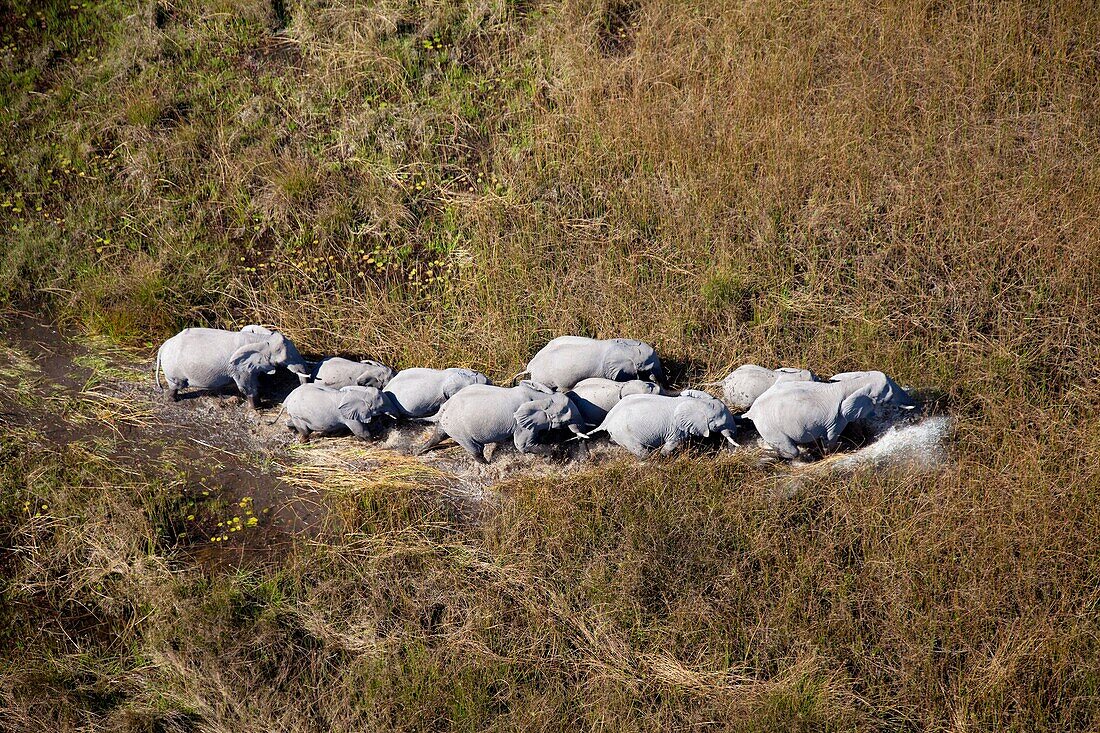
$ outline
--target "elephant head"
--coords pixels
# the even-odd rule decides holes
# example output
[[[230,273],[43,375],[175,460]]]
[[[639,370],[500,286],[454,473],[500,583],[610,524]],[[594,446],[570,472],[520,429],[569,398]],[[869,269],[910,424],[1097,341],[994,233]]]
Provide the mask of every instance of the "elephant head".
[[[241,328],[239,332],[257,334],[265,337],[270,336],[274,333],[265,327],[257,324],[250,324]]]
[[[345,420],[361,423],[368,423],[373,419],[382,414],[393,414],[393,406],[380,390],[373,387],[349,386],[341,389],[342,395],[337,407],[338,411]]]
[[[298,352],[294,345],[280,333],[275,332],[262,341],[258,341],[242,345],[230,357],[228,367],[229,374],[240,384],[254,385],[259,373],[272,374],[279,366],[284,367],[298,375],[300,384],[304,384],[308,381],[310,374],[309,366]],[[254,402],[255,387],[243,390],[248,398]]]
[[[620,389],[620,399],[630,395],[639,394],[661,394],[661,386],[653,382],[640,380],[631,380],[623,383]]]
[[[866,371],[843,373],[835,375],[830,379],[835,382],[840,382],[846,385],[846,391],[849,395],[860,394],[867,396],[874,405],[884,405],[888,404],[910,410],[915,408],[916,404],[906,391],[892,379],[880,371]]]
[[[665,377],[658,355],[651,346],[643,342],[633,339],[616,338],[612,339],[604,354],[603,366],[605,378],[617,381],[622,381],[634,379],[647,380],[664,383]]]
[[[719,432],[733,447],[738,445],[735,440],[736,420],[723,403],[710,395],[696,390],[686,390],[680,394],[680,404],[675,407],[673,418],[675,424],[684,436],[709,437],[711,432]]]
[[[372,382],[377,382],[383,385],[389,381],[396,373],[392,368],[373,360],[363,359],[360,363],[374,367],[378,370],[377,374],[365,371],[357,378],[357,386],[372,386]],[[379,379],[378,373],[382,375]]]
[[[515,411],[514,416],[518,428],[536,434],[546,430],[567,427],[575,434],[582,435],[583,416],[570,399],[563,394],[555,393],[545,398],[530,401],[522,405]]]
[[[456,393],[463,388],[475,384],[489,384],[488,378],[483,374],[474,370],[462,368],[451,368],[446,370],[447,373],[440,386],[442,394],[445,399],[449,399]]]
[[[300,384],[304,384],[309,381],[311,370],[308,364],[298,351],[293,343],[280,333],[276,332],[266,339],[273,356],[273,360],[276,365],[284,367],[298,376]]]

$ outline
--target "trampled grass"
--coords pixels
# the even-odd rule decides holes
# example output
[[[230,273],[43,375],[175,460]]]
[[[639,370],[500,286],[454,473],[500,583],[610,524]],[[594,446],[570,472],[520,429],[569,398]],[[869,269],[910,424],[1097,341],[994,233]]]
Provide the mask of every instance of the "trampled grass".
[[[0,291],[8,304],[29,306],[100,341],[85,366],[102,382],[119,379],[105,345],[145,351],[183,325],[277,324],[306,352],[363,354],[399,366],[470,365],[504,379],[555,334],[631,335],[654,343],[680,386],[714,380],[739,363],[888,371],[955,422],[945,465],[934,470],[863,466],[851,472],[800,471],[696,454],[638,465],[624,457],[581,471],[511,480],[475,522],[438,497],[422,465],[339,465],[344,448],[307,447],[298,478],[332,494],[339,522],[271,562],[235,571],[199,567],[171,541],[185,509],[172,450],[161,465],[119,465],[108,442],[78,435],[105,420],[133,432],[155,417],[91,391],[85,405],[23,399],[41,378],[17,356],[0,364],[3,409],[42,408],[74,437],[61,445],[24,426],[0,422],[1,723],[12,730],[446,730],[681,729],[1086,730],[1100,726],[1098,648],[1100,298],[1099,17],[1084,3],[520,1],[129,0],[0,4]]]

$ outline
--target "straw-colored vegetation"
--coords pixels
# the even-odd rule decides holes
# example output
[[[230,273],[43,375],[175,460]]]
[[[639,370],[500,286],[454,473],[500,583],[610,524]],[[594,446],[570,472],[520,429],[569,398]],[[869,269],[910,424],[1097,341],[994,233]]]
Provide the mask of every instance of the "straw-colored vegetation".
[[[1085,2],[574,0],[10,0],[0,5],[0,292],[5,300],[121,346],[146,348],[186,324],[276,323],[306,352],[361,352],[399,366],[466,364],[504,378],[554,334],[631,335],[654,343],[681,384],[710,380],[743,361],[805,365],[822,372],[881,367],[957,420],[948,464],[936,472],[866,471],[845,475],[759,466],[748,456],[616,461],[593,470],[511,483],[476,522],[452,506],[433,472],[404,460],[348,466],[326,447],[304,450],[294,479],[332,494],[333,521],[311,539],[238,571],[193,562],[178,533],[203,512],[243,525],[226,542],[264,522],[261,507],[208,505],[168,457],[136,466],[117,460],[113,438],[79,439],[101,421],[130,436],[158,417],[91,384],[75,407],[32,397],[33,370],[22,356],[0,364],[1,407],[51,416],[33,428],[0,421],[0,729],[19,731],[679,730],[684,729],[1080,730],[1100,728],[1100,159],[1100,16]],[[62,444],[47,438],[52,423],[71,426]]]

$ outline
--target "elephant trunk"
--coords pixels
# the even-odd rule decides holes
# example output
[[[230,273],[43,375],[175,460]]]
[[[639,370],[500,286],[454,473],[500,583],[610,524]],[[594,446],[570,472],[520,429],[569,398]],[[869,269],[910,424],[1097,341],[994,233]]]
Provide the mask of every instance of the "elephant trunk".
[[[646,375],[646,378],[659,384],[662,385],[666,382],[666,376],[660,363],[656,363],[653,367],[649,369]]]

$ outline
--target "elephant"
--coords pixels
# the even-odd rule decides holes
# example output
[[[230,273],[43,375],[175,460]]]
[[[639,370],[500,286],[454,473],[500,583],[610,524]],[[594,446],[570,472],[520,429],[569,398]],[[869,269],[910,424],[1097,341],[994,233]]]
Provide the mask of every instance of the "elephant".
[[[300,442],[308,442],[312,432],[327,436],[349,432],[364,440],[374,437],[380,425],[379,418],[387,415],[396,416],[397,410],[381,391],[374,387],[353,385],[337,389],[325,385],[312,383],[300,385],[288,395],[283,405],[289,417],[288,428],[297,433]]]
[[[646,458],[659,447],[662,455],[671,455],[687,437],[709,437],[712,432],[718,432],[733,446],[737,446],[734,436],[737,428],[735,418],[721,401],[703,392],[689,390],[676,397],[652,394],[628,395],[610,409],[604,421],[587,435],[599,432],[608,432],[612,441],[628,450],[639,458]]]
[[[660,394],[661,388],[656,383],[639,380],[621,382],[599,377],[593,377],[582,380],[574,385],[572,389],[565,393],[579,410],[586,425],[590,427],[598,426],[606,416],[608,411],[624,397],[635,394]]]
[[[732,371],[721,383],[726,402],[736,410],[748,410],[755,400],[775,383],[790,381],[820,381],[816,374],[808,370],[782,367],[774,370],[752,364],[745,364]]]
[[[901,399],[895,391],[896,384],[881,372],[872,371],[847,379],[825,382],[778,382],[758,398],[743,416],[752,421],[764,441],[782,457],[791,459],[799,457],[800,445],[821,444],[827,452],[835,449],[840,435],[850,422],[866,418],[874,414],[878,407]]]
[[[479,463],[488,463],[483,451],[487,445],[512,441],[519,452],[544,454],[549,450],[548,446],[535,444],[539,434],[547,430],[567,427],[576,435],[583,436],[581,429],[583,419],[579,410],[565,394],[555,393],[546,386],[525,380],[510,388],[488,385],[475,385],[467,387],[446,402],[440,410],[434,433],[415,452],[419,455],[437,446],[448,437],[452,438]]]
[[[338,357],[329,357],[321,360],[313,374],[314,381],[337,389],[346,386],[366,386],[383,389],[396,373],[393,369],[376,361],[370,360],[363,360],[358,362]]]
[[[576,336],[562,336],[552,340],[530,360],[524,373],[529,374],[530,379],[558,390],[569,390],[585,378],[600,377],[615,381],[646,379],[663,383],[665,377],[659,358],[651,346],[638,340],[619,338],[601,340]]]
[[[297,374],[301,385],[307,382],[311,370],[291,341],[278,332],[264,333],[258,330],[231,331],[209,328],[187,328],[164,342],[158,350],[154,370],[154,378],[159,389],[162,372],[168,387],[168,395],[174,401],[179,399],[178,393],[181,388],[190,387],[219,391],[234,383],[253,410],[257,407],[259,386],[257,377],[262,373],[273,373],[277,367],[284,367]]]
[[[829,381],[844,381],[865,378],[874,374],[874,378],[883,380],[883,386],[879,391],[880,403],[908,409],[914,408],[916,403],[904,388],[892,379],[880,371],[853,371],[834,374]]]
[[[487,385],[491,383],[484,374],[470,369],[460,368],[439,369],[419,368],[411,368],[400,371],[389,380],[384,389],[404,416],[410,418],[426,418],[435,414],[444,403],[462,389],[472,385]]]

